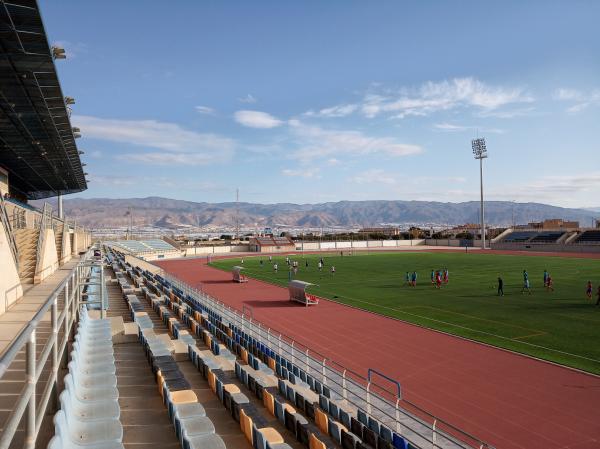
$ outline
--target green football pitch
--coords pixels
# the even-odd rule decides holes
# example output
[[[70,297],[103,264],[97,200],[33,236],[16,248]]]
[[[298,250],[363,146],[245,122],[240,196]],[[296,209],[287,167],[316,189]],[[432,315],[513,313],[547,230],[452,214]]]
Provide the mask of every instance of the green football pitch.
[[[600,281],[600,260],[572,258],[430,252],[404,252],[400,253],[353,254],[341,257],[339,253],[318,255],[295,255],[290,258],[299,262],[298,274],[293,278],[316,284],[308,291],[322,297],[426,327],[446,332],[595,373],[600,375],[600,306],[595,306],[597,288]],[[273,262],[278,264],[279,271],[275,273],[268,257],[264,255],[244,258],[244,275],[286,287],[290,275],[284,256],[273,257]],[[438,290],[431,285],[430,270],[449,269],[449,283]],[[240,259],[221,259],[210,265],[226,270],[241,264]],[[554,281],[554,292],[546,291],[543,286],[543,269],[548,270]],[[418,282],[416,288],[405,285],[405,271],[418,272]],[[528,271],[532,294],[522,293],[524,268]],[[594,282],[594,296],[591,302],[585,294],[587,280]],[[497,276],[503,277],[505,297],[497,296]],[[324,258],[326,267],[320,272],[317,267],[320,257]],[[337,269],[334,275],[329,272],[332,265]]]

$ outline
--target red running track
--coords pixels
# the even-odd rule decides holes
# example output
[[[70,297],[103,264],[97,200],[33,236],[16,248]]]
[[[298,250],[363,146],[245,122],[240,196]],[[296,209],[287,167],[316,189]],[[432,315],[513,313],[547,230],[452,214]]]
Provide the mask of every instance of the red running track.
[[[289,302],[287,289],[252,279],[244,284],[231,283],[231,274],[207,266],[202,258],[156,262],[164,269],[195,287],[201,282],[204,291],[238,310],[247,305],[252,307],[254,318],[354,371],[364,375],[369,367],[382,371],[401,382],[405,398],[435,415],[501,449],[600,449],[600,377],[587,374],[448,335],[322,299],[318,306],[306,308]]]

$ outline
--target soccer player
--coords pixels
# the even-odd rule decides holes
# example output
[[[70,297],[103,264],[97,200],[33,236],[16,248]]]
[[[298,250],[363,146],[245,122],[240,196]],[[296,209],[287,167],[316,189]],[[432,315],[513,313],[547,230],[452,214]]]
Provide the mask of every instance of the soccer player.
[[[586,295],[591,301],[592,297],[592,293],[593,289],[592,282],[590,281],[588,281],[586,289]]]
[[[318,266],[319,271],[322,271],[323,265],[322,261],[319,261]]]
[[[431,282],[432,286],[435,286],[435,271],[433,270],[431,270]]]
[[[548,271],[545,269],[543,273],[543,274],[544,287],[548,287],[547,286],[549,275]]]
[[[445,268],[443,272],[443,280],[444,284],[448,284],[449,280],[449,272],[447,268]]]
[[[548,274],[546,280],[546,284],[545,284],[547,291],[554,291],[553,282],[552,276]]]
[[[305,267],[308,268],[309,264],[308,259],[306,259],[305,262]]]
[[[600,286],[599,284],[597,291],[597,299],[596,306],[599,306],[600,304]]]
[[[263,263],[262,257],[259,261],[259,263],[262,269]]]
[[[503,285],[503,280],[499,275],[498,280],[498,296],[504,296]]]
[[[274,265],[273,263],[273,268],[276,273],[278,270],[278,265],[276,262]]]
[[[417,283],[417,275],[416,271],[413,271],[411,278],[413,288],[414,287],[416,287]]]
[[[442,276],[440,271],[437,271],[436,274],[436,288],[441,289],[442,281]]]
[[[410,285],[410,275],[408,271],[407,271],[405,275],[405,284],[403,284],[407,286]]]
[[[331,268],[331,274],[334,275],[335,275],[336,269],[335,271],[335,266],[332,265]]]
[[[269,263],[272,263],[272,256],[269,256]]]
[[[523,283],[522,294],[527,290],[529,294],[531,294],[530,283],[528,278],[528,274],[526,270],[523,270]]]

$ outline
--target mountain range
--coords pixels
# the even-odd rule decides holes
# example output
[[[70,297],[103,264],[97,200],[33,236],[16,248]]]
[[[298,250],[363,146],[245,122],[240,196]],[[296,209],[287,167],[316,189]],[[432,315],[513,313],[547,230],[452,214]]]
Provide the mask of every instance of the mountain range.
[[[64,199],[65,214],[88,227],[97,228],[127,226],[131,220],[136,225],[156,226],[164,228],[176,228],[182,226],[211,226],[231,227],[235,226],[237,216],[240,224],[246,227],[289,226],[310,228],[341,226],[369,226],[385,224],[426,224],[452,225],[479,222],[479,202],[448,203],[423,201],[386,201],[382,200],[364,201],[344,201],[315,204],[295,204],[287,203],[265,204],[243,203],[217,203],[195,202],[156,197],[121,199],[97,198],[90,199],[82,198]],[[551,218],[580,221],[581,226],[590,226],[598,213],[590,210],[565,208],[537,203],[516,203],[505,201],[488,201],[486,205],[486,222],[492,225],[508,225],[512,223],[524,223]]]

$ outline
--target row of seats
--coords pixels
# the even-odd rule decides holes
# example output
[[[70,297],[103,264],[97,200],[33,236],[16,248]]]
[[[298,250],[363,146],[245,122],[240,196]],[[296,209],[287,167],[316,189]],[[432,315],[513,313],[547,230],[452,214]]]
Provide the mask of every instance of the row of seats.
[[[237,422],[248,441],[256,449],[290,449],[279,432],[268,425],[262,414],[255,406],[251,404],[248,397],[240,391],[239,387],[230,381],[235,377],[234,370],[235,356],[223,345],[218,343],[202,325],[202,317],[197,314],[193,317],[188,314],[184,304],[179,303],[166,296],[157,297],[147,289],[143,289],[147,299],[166,325],[173,336],[185,337],[193,339],[188,344],[188,350],[189,358],[201,374],[207,381],[211,389],[217,396],[219,400]],[[196,335],[200,337],[211,350],[201,350],[188,332],[183,329],[184,324],[179,319],[183,321]],[[276,384],[275,376],[272,381]]]
[[[564,235],[564,231],[558,231],[556,232],[542,232],[538,234],[532,239],[529,241],[536,243],[552,243],[557,241],[560,237]]]
[[[157,310],[157,295],[166,294],[161,301],[171,303],[179,316],[198,336],[202,336],[209,347],[217,354],[224,348],[229,349],[231,353],[239,355],[244,363],[256,364],[261,363],[275,372],[279,378],[283,378],[292,385],[304,383],[306,390],[321,395],[318,405],[323,406],[327,400],[327,408],[322,408],[321,412],[326,413],[332,418],[331,430],[327,422],[327,434],[348,449],[360,447],[364,445],[378,449],[392,447],[400,449],[414,447],[402,437],[355,407],[350,407],[348,403],[335,396],[328,388],[289,361],[277,354],[265,345],[232,324],[224,325],[220,316],[193,298],[184,295],[182,291],[169,283],[166,279],[143,270],[133,268],[136,273],[146,278],[145,288],[154,298],[153,307]],[[225,342],[225,346],[216,344],[206,337],[212,335]],[[310,405],[308,413],[310,418]]]
[[[225,444],[220,436],[215,433],[215,426],[207,416],[203,406],[199,403],[196,395],[177,364],[172,354],[172,345],[169,340],[155,334],[152,322],[136,295],[122,293],[131,311],[133,321],[138,325],[138,333],[157,383],[158,389],[181,446],[185,449],[201,448],[206,449],[225,449]]]
[[[593,230],[588,230],[590,231],[585,231],[581,233],[577,239],[578,244],[579,243],[600,243],[600,230],[597,231]]]
[[[525,242],[536,236],[539,233],[536,231],[515,231],[504,237],[503,241],[508,242]]]
[[[55,435],[49,442],[48,449],[75,449],[86,447],[97,449],[122,449],[123,429],[120,420],[119,394],[117,388],[116,370],[112,342],[110,320],[91,319],[84,305],[80,311],[80,321],[71,353],[71,360],[68,365],[68,374],[64,377],[65,389],[59,396],[61,409],[54,415]]]

